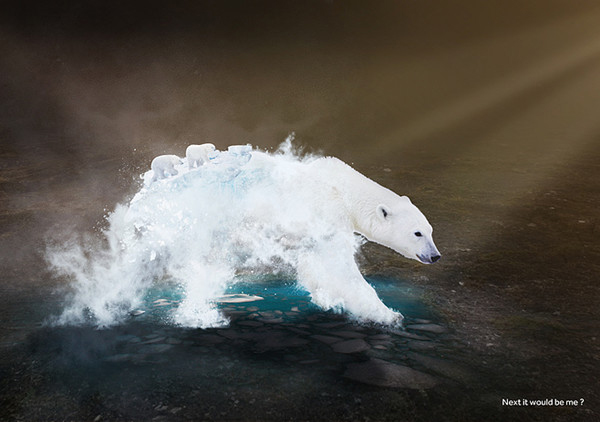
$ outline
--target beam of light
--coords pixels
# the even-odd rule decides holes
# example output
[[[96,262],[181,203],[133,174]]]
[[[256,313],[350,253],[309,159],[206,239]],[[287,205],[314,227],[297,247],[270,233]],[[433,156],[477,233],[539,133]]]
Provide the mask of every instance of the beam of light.
[[[422,149],[428,154],[440,150],[435,171],[436,183],[445,188],[439,195],[459,198],[466,204],[474,205],[468,219],[469,230],[461,245],[469,244],[473,250],[485,249],[490,241],[490,225],[500,224],[513,218],[529,195],[550,190],[557,173],[571,166],[578,166],[577,161],[600,139],[600,123],[597,112],[600,108],[600,32],[597,28],[584,30],[585,37],[574,37],[567,42],[562,37],[566,28],[590,23],[591,17],[587,16],[549,27],[542,38],[561,46],[546,49],[555,53],[524,68],[519,68],[482,88],[440,106],[376,144],[382,158],[399,151],[412,151]],[[486,118],[491,124],[477,129],[477,120]],[[490,205],[489,209],[478,210],[478,203]],[[452,132],[466,134],[466,140]],[[444,143],[444,133],[448,134],[448,141]],[[517,110],[509,110],[514,105]]]
[[[595,59],[600,56],[600,33],[597,37],[584,39],[578,44],[567,44],[554,56],[536,62],[526,68],[516,68],[514,72],[477,90],[438,107],[402,127],[396,132],[373,144],[383,157],[400,144],[404,147],[419,143],[428,138],[441,133],[455,125],[475,119],[483,112],[508,101],[538,86],[546,84],[560,77],[567,72]],[[518,39],[537,38],[549,38],[551,42],[558,42],[563,31],[588,23],[591,17],[585,16],[565,23],[544,28],[542,35],[526,33],[512,38],[515,49],[519,46]],[[451,53],[458,57],[472,56],[484,54],[490,48],[494,48],[494,42],[482,43],[468,46],[466,51]]]

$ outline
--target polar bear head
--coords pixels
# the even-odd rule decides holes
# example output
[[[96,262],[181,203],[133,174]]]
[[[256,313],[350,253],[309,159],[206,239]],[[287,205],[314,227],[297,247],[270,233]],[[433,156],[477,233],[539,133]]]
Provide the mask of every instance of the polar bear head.
[[[370,240],[388,247],[408,258],[414,259],[426,264],[434,263],[440,258],[440,254],[433,241],[432,234],[433,229],[425,217],[417,207],[413,205],[408,197],[395,195],[388,198],[386,203],[381,203],[371,210],[369,218],[369,233],[365,236]]]

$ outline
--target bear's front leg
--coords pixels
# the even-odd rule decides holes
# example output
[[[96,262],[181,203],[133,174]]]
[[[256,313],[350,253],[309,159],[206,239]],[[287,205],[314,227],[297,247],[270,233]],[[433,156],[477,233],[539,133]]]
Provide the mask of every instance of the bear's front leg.
[[[386,325],[401,326],[403,319],[402,314],[389,309],[380,299],[374,289],[363,277],[354,260],[354,248],[334,247],[340,245],[322,245],[315,250],[308,251],[299,257],[297,268],[298,281],[311,295],[312,301],[325,310],[343,311],[347,312],[353,317],[362,321],[369,321]]]

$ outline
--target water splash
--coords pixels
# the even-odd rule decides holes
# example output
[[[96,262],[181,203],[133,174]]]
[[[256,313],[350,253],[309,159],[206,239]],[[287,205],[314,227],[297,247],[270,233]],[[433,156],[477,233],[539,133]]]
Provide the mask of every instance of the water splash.
[[[181,300],[170,316],[172,323],[193,327],[210,327],[226,325],[227,321],[213,299],[223,295],[230,286],[240,280],[239,274],[268,273],[284,273],[293,278],[300,250],[313,249],[325,240],[335,238],[346,247],[356,249],[360,242],[353,234],[335,230],[339,225],[339,216],[335,209],[313,201],[315,186],[296,183],[304,178],[309,163],[319,157],[296,154],[290,136],[277,151],[270,153],[239,147],[213,155],[210,162],[198,168],[188,169],[186,163],[179,166],[177,176],[152,182],[152,171],[143,174],[144,185],[128,204],[119,204],[107,218],[108,228],[102,232],[102,241],[92,240],[73,242],[60,248],[48,248],[47,258],[54,272],[71,279],[68,304],[55,322],[62,324],[92,323],[102,327],[118,324],[130,317],[130,312],[142,305],[149,290],[162,284],[174,286],[181,294]],[[332,261],[329,265],[333,268],[344,263]]]

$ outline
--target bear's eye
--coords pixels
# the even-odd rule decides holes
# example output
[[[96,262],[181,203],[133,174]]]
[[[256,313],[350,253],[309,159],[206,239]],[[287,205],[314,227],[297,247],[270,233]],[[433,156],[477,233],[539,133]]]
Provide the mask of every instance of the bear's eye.
[[[386,218],[388,214],[386,210],[383,208],[381,210],[384,218]]]
[[[415,236],[420,237],[422,236],[422,233],[418,231],[414,233]]]

